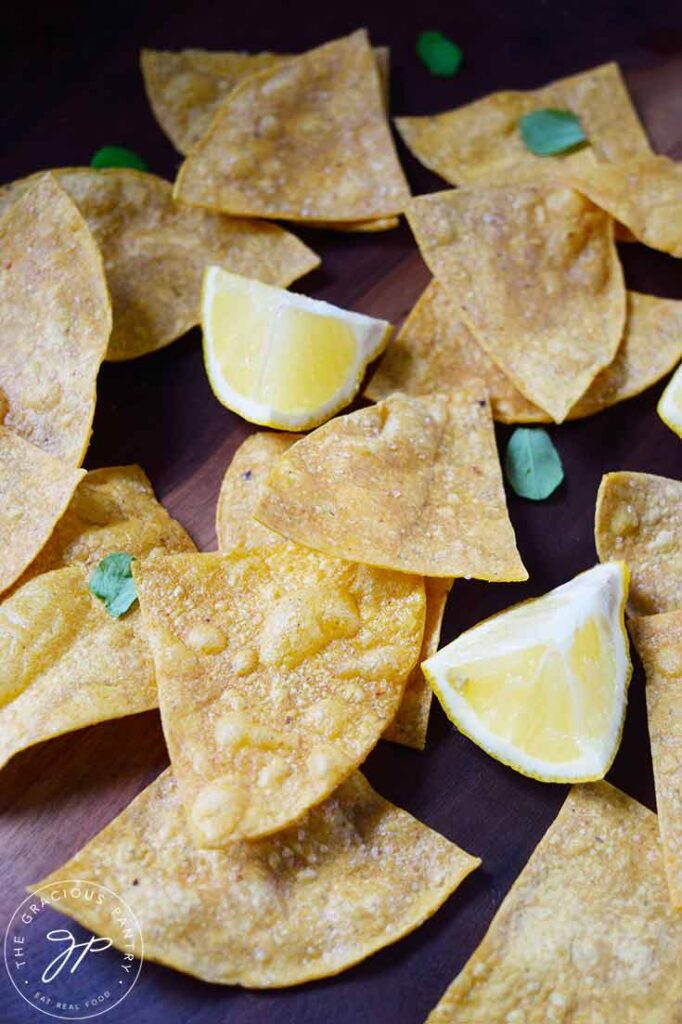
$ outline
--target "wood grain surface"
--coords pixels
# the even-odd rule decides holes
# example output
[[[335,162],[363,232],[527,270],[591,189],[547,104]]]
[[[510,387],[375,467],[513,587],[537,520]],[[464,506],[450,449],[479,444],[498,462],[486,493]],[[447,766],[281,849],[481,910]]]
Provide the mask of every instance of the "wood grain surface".
[[[392,112],[430,113],[466,102],[495,89],[533,87],[609,59],[619,60],[655,148],[682,160],[682,8],[663,0],[601,4],[584,0],[449,4],[428,0],[406,8],[395,3],[251,0],[247,5],[126,0],[107,5],[93,2],[7,5],[3,17],[3,181],[49,166],[84,164],[101,144],[126,144],[144,155],[151,169],[172,179],[180,160],[153,120],[144,95],[136,58],[140,47],[301,50],[365,24],[375,44],[392,46]],[[483,859],[483,864],[437,914],[414,934],[334,979],[290,990],[266,993],[211,986],[147,963],[127,1000],[103,1018],[110,1024],[287,1024],[420,1023],[479,942],[496,908],[555,814],[565,795],[565,787],[535,783],[498,764],[450,727],[440,709],[434,706],[425,754],[381,742],[366,764],[367,775],[378,791]],[[197,329],[168,349],[140,361],[103,367],[99,382],[99,400],[87,467],[137,462],[148,472],[162,500],[205,550],[214,547],[214,508],[222,475],[236,447],[252,429],[214,400],[204,374]],[[117,814],[168,763],[158,716],[152,712],[83,730],[32,749],[11,761],[0,777],[0,923],[3,930],[28,885],[59,865]],[[601,473],[622,468],[682,476],[682,445],[655,415],[659,387],[593,418],[550,429],[565,466],[566,479],[554,497],[538,505],[509,495],[510,513],[530,579],[527,584],[496,585],[458,581],[450,594],[443,640],[513,602],[545,591],[595,563],[592,514]],[[298,232],[323,256],[322,267],[294,287],[308,294],[400,322],[429,278],[405,224],[384,235],[353,236],[311,231]],[[622,747],[609,779],[651,807],[654,799],[640,666],[636,666]],[[620,247],[628,287],[682,299],[681,263],[635,244]],[[431,78],[414,56],[415,35],[426,27],[448,32],[465,50],[465,64],[455,80]],[[31,1024],[44,1018],[17,997],[0,965],[0,1024]],[[415,194],[444,186],[401,148],[400,152]],[[497,427],[500,449],[506,444],[510,428]]]

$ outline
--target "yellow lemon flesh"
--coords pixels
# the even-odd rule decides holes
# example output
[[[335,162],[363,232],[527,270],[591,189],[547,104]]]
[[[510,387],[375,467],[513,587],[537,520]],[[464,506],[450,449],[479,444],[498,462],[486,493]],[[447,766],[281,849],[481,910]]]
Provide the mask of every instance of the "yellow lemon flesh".
[[[386,347],[392,327],[388,322],[341,309],[286,290],[226,272],[217,266],[207,267],[203,278],[201,309],[205,364],[211,387],[221,403],[251,422],[285,430],[305,430],[317,426],[350,402],[359,389],[367,365]]]
[[[661,396],[657,406],[658,415],[663,421],[677,436],[682,438],[682,363],[677,369]]]
[[[450,720],[465,734],[495,758],[523,773],[544,781],[587,781],[603,777],[613,760],[620,741],[631,669],[624,614],[630,574],[624,562],[613,562],[597,566],[539,598],[522,603],[476,625],[422,664],[422,668]]]

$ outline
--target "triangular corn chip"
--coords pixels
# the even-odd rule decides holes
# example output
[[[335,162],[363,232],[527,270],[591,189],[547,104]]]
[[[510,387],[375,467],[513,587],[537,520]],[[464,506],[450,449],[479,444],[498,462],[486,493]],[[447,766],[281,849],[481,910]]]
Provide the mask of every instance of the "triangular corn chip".
[[[139,559],[151,553],[158,554],[195,550],[195,545],[180,523],[173,519],[156,498],[150,481],[139,465],[117,467],[108,467],[90,471],[80,482],[63,516],[57,523],[51,537],[21,579],[22,584],[35,575],[59,568],[77,565],[90,572],[108,555],[114,552],[125,552]]]
[[[136,607],[119,620],[110,616],[102,603],[88,590],[87,575],[80,566],[46,572],[28,581],[0,604],[0,767],[20,751],[39,742],[110,719],[126,716],[157,707],[158,700],[152,660],[139,611]]]
[[[397,158],[385,112],[379,76],[366,32],[361,30],[246,78],[226,97],[208,131],[182,165],[175,186],[175,196],[182,201],[226,213],[301,221],[350,222],[397,216],[404,208],[410,193]]]
[[[72,201],[50,173],[33,176],[30,187],[4,214],[0,222],[0,386],[8,403],[4,424],[41,449],[73,465],[80,465],[88,446],[96,399],[96,377],[107,347],[112,323],[110,302],[100,254],[85,221]]]
[[[595,519],[595,540],[601,562],[626,560],[631,574],[628,609],[634,615],[648,615],[673,610],[682,606],[682,482],[652,474],[625,471],[605,474],[602,478],[597,496]]]
[[[128,169],[95,170],[87,167],[53,171],[60,184],[77,205],[101,249],[113,306],[114,324],[106,358],[116,361],[135,358],[166,346],[199,322],[199,303],[201,279],[206,266],[214,263],[229,271],[284,287],[317,266],[320,259],[296,237],[273,224],[226,217],[174,203],[170,184],[154,175]],[[0,210],[33,183],[35,176],[0,188]]]
[[[483,382],[488,393],[494,418],[505,423],[547,422],[551,417],[526,399],[479,344],[461,319],[458,305],[435,279],[429,283],[381,360],[364,394],[376,402],[395,392],[418,395],[448,391],[456,387],[471,387],[475,381]],[[640,393],[669,373],[682,357],[682,302],[628,291],[625,332],[614,361],[598,374],[584,395],[568,413],[567,420],[591,415]]]
[[[196,848],[189,834],[173,772],[167,770],[106,828],[44,882],[80,877],[112,889],[130,905],[142,928],[145,957],[209,982],[257,988],[283,987],[337,974],[409,933],[430,916],[481,862],[375,793],[360,773],[355,773],[319,807],[312,810],[294,826],[270,838],[234,844],[209,854]],[[94,934],[111,934],[106,913],[96,901],[72,900],[68,892],[58,906]]]
[[[637,241],[682,258],[682,163],[663,156],[651,156],[645,159],[581,169],[569,176],[571,184],[628,229]]]
[[[654,813],[604,782],[573,787],[562,809],[503,902],[479,947],[429,1016],[427,1024],[539,1024],[578,1022],[673,1024],[682,1015],[682,975],[679,964],[682,947],[682,919],[669,905]]]
[[[672,612],[639,618],[629,622],[629,629],[646,673],[646,697],[659,826],[671,904],[678,910],[682,910],[682,773],[679,768],[682,755],[682,609]]]
[[[79,481],[85,474],[30,443],[18,435],[0,426],[0,549],[3,553],[0,565],[0,594],[7,590],[22,574],[43,548],[67,506]]]
[[[453,190],[415,198],[408,208],[408,218],[426,263],[459,308],[461,317],[483,347],[529,401],[545,410],[557,422],[561,422],[596,377],[614,358],[623,335],[626,310],[626,294],[610,218],[582,196],[569,188],[547,184],[499,186]]]
[[[179,152],[186,154],[207,132],[216,113],[229,92],[247,76],[290,59],[290,55],[267,52],[254,53],[209,51],[198,49],[186,49],[182,51],[141,50],[141,66],[147,96],[158,123]],[[380,47],[373,50],[387,108],[388,105],[389,48]]]
[[[526,92],[512,91],[493,93],[465,106],[433,116],[396,118],[396,125],[408,147],[421,162],[454,185],[466,184],[488,178],[508,181],[524,178],[561,175],[596,165],[597,161],[622,161],[651,153],[648,140],[633,106],[617,64],[608,63],[552,83],[540,89]],[[518,127],[519,120],[533,110],[548,109],[569,109],[577,114],[590,146],[555,157],[538,157],[524,146]]]
[[[280,458],[265,484],[255,514],[260,522],[297,543],[340,557],[395,570],[437,577],[471,576],[495,581],[526,580],[527,574],[516,548],[513,530],[508,517],[490,409],[485,399],[463,392],[419,398],[395,395],[375,406],[335,418],[296,443]]]
[[[155,663],[163,728],[196,844],[214,848],[242,838],[257,838],[287,827],[308,809],[325,799],[364,759],[397,712],[407,676],[418,657],[424,628],[425,602],[422,580],[332,559],[283,543],[281,547],[260,551],[162,557],[132,566]]]
[[[247,549],[276,547],[282,544],[281,536],[254,520],[253,515],[263,483],[281,455],[300,439],[300,435],[261,431],[249,436],[236,451],[225,473],[219,496],[216,519],[216,531],[219,549],[224,552],[238,548]],[[432,693],[419,664],[436,652],[446,600],[453,580],[426,578],[425,582],[426,610],[424,635],[418,662],[409,674],[402,699],[395,718],[385,731],[383,738],[422,750],[425,744]]]
[[[0,765],[25,747],[76,729],[159,706],[152,659],[137,606],[118,619],[113,619],[87,587],[91,572],[105,556],[122,551],[138,559],[163,553],[196,550],[190,537],[156,500],[151,484],[139,466],[96,469],[83,477],[49,540],[0,606]]]

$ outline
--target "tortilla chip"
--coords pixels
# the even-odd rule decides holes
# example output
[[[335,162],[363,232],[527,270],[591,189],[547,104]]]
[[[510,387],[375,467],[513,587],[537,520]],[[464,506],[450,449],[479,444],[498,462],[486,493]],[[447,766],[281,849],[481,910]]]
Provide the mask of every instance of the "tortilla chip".
[[[189,837],[176,781],[169,769],[131,803],[125,811],[45,882],[78,876],[112,889],[132,908],[141,925],[146,957],[209,982],[259,988],[289,986],[339,973],[412,931],[430,916],[481,862],[375,793],[360,773],[354,773],[322,806],[312,809],[294,828],[255,842],[236,843],[209,854],[196,848]],[[71,901],[68,895],[59,908],[96,934],[110,934],[105,915],[95,901]]]
[[[595,542],[600,561],[623,560],[627,562],[631,575],[628,610],[633,615],[648,615],[674,610],[682,605],[682,482],[652,474],[625,471],[605,474],[602,478],[597,496],[595,519]]]
[[[257,522],[253,515],[263,484],[279,457],[299,439],[300,435],[261,431],[249,436],[236,451],[225,473],[217,505],[216,528],[219,550],[225,552],[239,547],[247,550],[272,548],[283,544],[280,535]],[[401,702],[394,720],[384,732],[383,739],[424,750],[432,693],[419,664],[436,651],[447,597],[453,580],[425,579],[426,610],[424,635],[418,662],[409,674]]]
[[[439,643],[441,628],[447,600],[453,581],[452,579],[437,579],[425,578],[426,613],[423,640],[418,662],[408,677],[401,703],[395,718],[383,734],[384,739],[419,750],[424,750],[426,741],[433,692],[421,668],[421,663],[436,653]]]
[[[246,438],[235,452],[226,470],[219,494],[216,515],[216,532],[219,551],[226,552],[236,549],[253,550],[282,546],[282,538],[252,517],[263,483],[277,460],[301,436],[297,434],[263,431],[259,431]]]
[[[333,555],[388,569],[436,577],[470,576],[495,581],[524,580],[528,576],[516,549],[513,530],[508,516],[489,403],[462,391],[423,398],[394,395],[375,406],[335,418],[297,442],[278,461],[265,484],[254,514],[260,522],[295,542]]]
[[[460,310],[460,315],[479,342],[528,400],[541,407],[557,422],[562,422],[599,372],[614,359],[623,334],[626,311],[626,296],[622,272],[613,238],[613,223],[609,217],[572,189],[547,184],[461,189],[417,197],[406,212],[424,259]]]
[[[84,569],[75,566],[48,572],[28,581],[0,604],[0,767],[21,750],[48,739],[96,723],[148,710],[158,705],[153,664],[138,608],[119,619],[112,618],[99,600],[90,593]]]
[[[67,506],[79,481],[85,474],[39,448],[4,427],[0,427],[0,547],[3,552],[0,568],[0,594],[8,589],[21,575],[43,548]]]
[[[111,307],[100,253],[80,212],[51,174],[40,174],[31,179],[31,187],[6,211],[0,223],[0,252],[3,270],[0,280],[0,383],[8,406],[3,423],[34,445],[72,465],[80,465],[89,442],[96,401],[96,379],[111,331]]]
[[[389,345],[364,393],[370,399],[378,401],[397,391],[412,395],[423,395],[470,387],[474,381],[483,381],[488,393],[494,418],[505,423],[550,422],[550,417],[526,399],[478,343],[461,319],[457,304],[434,278],[424,291],[396,337]],[[589,416],[640,393],[657,382],[673,369],[682,356],[682,302],[629,291],[625,332],[614,361],[597,375],[585,394],[568,413],[568,420]]]
[[[592,167],[599,161],[622,161],[651,154],[649,142],[634,108],[617,64],[609,63],[552,83],[540,89],[526,92],[507,91],[491,94],[463,107],[433,116],[396,118],[395,123],[407,146],[422,163],[455,186],[495,178],[506,181],[553,176]],[[590,143],[588,147],[553,158],[535,156],[523,143],[518,128],[520,118],[531,111],[546,108],[569,109],[578,115]]]
[[[428,1024],[522,1024],[547,1024],[551,1022],[642,1022],[672,1024],[682,1011],[682,975],[679,970],[682,921],[669,905],[654,813],[604,782],[573,787],[563,807],[504,900],[482,942],[428,1018]]]
[[[397,216],[409,198],[409,190],[398,161],[386,117],[378,73],[366,32],[361,30],[244,79],[226,98],[204,138],[194,147],[179,171],[174,194],[181,201],[240,216],[249,215],[299,221],[350,222]]]
[[[332,230],[344,232],[371,233],[375,233],[394,229],[398,227],[400,222],[399,217],[386,217],[352,222],[348,222],[318,221],[320,222],[310,221],[306,222],[306,227],[318,228],[326,230]]]
[[[258,838],[286,827],[313,806],[325,799],[365,758],[396,713],[407,677],[418,656],[424,628],[425,602],[422,580],[332,559],[283,543],[280,547],[259,551],[162,557],[132,566],[155,663],[163,725],[171,759],[197,844],[211,848],[244,838]]]
[[[571,184],[628,229],[636,239],[651,247],[682,258],[682,164],[666,157],[651,155],[647,158],[622,163],[581,169],[570,175]]]
[[[237,52],[222,52],[188,49],[179,52],[147,50],[142,49],[140,58],[146,93],[157,121],[178,151],[184,155],[206,134],[216,113],[229,92],[247,76],[289,60],[291,56],[267,52],[252,54]],[[390,53],[388,46],[373,49],[386,106],[388,110],[389,67]]]
[[[114,361],[135,358],[164,347],[198,323],[201,278],[206,265],[217,264],[226,270],[284,287],[319,265],[319,258],[297,238],[276,225],[225,217],[174,203],[170,184],[153,175],[128,169],[94,170],[86,167],[54,171],[60,183],[79,208],[102,251],[108,284],[112,294],[114,325],[106,358]],[[36,176],[13,183],[0,191],[0,209],[32,184]]]
[[[21,584],[37,574],[68,566],[80,566],[90,574],[102,559],[113,552],[125,552],[139,559],[149,554],[195,551],[195,545],[180,523],[173,519],[158,501],[148,478],[138,465],[119,467],[109,467],[91,471],[81,480],[63,516],[57,523],[49,540],[21,578]]]
[[[629,623],[630,632],[646,672],[646,696],[660,834],[671,904],[678,910],[682,910],[682,609],[673,612],[636,619]]]

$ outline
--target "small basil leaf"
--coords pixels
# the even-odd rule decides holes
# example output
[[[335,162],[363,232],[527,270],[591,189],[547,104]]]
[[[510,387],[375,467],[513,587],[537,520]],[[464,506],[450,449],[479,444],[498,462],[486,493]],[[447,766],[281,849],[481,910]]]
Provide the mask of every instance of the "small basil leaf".
[[[108,555],[102,559],[91,575],[89,582],[89,588],[93,595],[102,601],[110,615],[114,618],[120,618],[137,600],[137,595],[131,569],[133,558],[130,554],[119,552]]]
[[[425,31],[419,34],[416,46],[416,52],[433,76],[450,77],[454,76],[459,69],[463,59],[463,50],[439,31]]]
[[[144,171],[148,170],[146,162],[135,152],[125,147],[115,146],[110,146],[101,147],[93,156],[91,160],[91,166],[96,169],[115,168],[129,168]]]
[[[587,138],[584,132],[579,119],[572,111],[559,109],[543,109],[529,112],[521,118],[518,125],[523,142],[531,152],[539,156],[549,156],[564,153],[586,142]]]
[[[505,461],[505,473],[512,488],[517,495],[534,500],[541,500],[550,496],[557,488],[565,477],[560,457],[545,429],[519,427],[513,432],[507,446]]]

